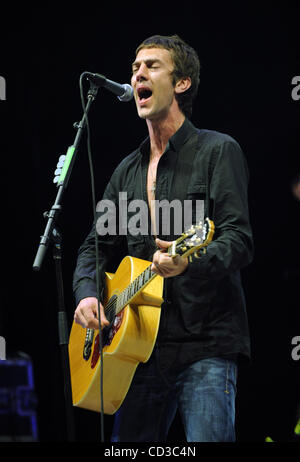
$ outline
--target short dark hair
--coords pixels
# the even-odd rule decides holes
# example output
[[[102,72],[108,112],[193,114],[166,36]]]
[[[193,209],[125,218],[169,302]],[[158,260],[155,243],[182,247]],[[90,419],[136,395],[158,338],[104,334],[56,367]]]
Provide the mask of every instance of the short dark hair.
[[[136,56],[140,50],[146,48],[163,48],[170,51],[174,63],[173,80],[174,86],[179,79],[189,77],[191,78],[191,87],[183,93],[176,94],[176,98],[180,109],[187,117],[191,117],[193,101],[197,94],[200,78],[200,62],[196,51],[177,35],[167,36],[155,35],[146,39],[140,44],[136,50]]]

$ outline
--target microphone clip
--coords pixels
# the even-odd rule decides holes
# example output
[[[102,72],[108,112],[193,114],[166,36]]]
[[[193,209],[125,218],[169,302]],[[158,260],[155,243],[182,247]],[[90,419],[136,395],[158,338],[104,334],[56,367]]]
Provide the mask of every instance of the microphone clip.
[[[89,81],[90,85],[90,87],[87,93],[87,97],[90,99],[94,100],[96,98],[99,88],[99,86],[95,85],[95,84],[92,80],[88,79],[87,80]]]

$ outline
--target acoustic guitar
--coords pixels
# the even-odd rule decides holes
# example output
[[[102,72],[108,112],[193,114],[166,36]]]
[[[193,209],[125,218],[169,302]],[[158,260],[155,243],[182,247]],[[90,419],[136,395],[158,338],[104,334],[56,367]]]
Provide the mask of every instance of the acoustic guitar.
[[[128,391],[136,369],[139,363],[147,362],[153,350],[159,326],[163,291],[163,278],[151,271],[151,262],[132,257],[127,255],[119,265],[116,273],[106,273],[104,304],[105,315],[111,324],[101,330],[102,339],[103,377],[103,410],[105,414],[114,414],[122,403]],[[101,371],[99,341],[99,330],[85,329],[78,324],[73,322],[69,340],[69,357],[73,405],[94,411],[101,412],[100,378]],[[172,243],[167,250],[171,257],[178,255],[187,257],[193,254],[200,258],[199,250],[206,247],[212,240],[214,232],[214,223],[206,217],[203,223],[193,226]]]

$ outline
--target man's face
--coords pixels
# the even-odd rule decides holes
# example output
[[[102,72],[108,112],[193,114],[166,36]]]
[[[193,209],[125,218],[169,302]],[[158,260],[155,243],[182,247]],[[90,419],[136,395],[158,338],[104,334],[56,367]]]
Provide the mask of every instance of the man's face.
[[[165,117],[168,113],[174,100],[175,96],[174,86],[172,82],[172,73],[174,66],[170,52],[168,50],[159,48],[140,49],[132,66],[132,76],[131,83],[133,88],[138,114],[142,118],[152,120],[158,120]]]

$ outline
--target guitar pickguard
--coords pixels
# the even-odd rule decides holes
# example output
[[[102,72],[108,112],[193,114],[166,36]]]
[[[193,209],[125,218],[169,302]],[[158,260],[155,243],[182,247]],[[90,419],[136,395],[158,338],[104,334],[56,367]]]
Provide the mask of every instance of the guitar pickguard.
[[[102,330],[103,343],[103,347],[106,346],[110,345],[116,333],[119,329],[122,323],[124,312],[123,310],[115,316],[113,323],[106,327]],[[99,334],[97,334],[97,335],[94,342],[94,348],[92,357],[91,362],[91,368],[93,369],[96,365],[98,361],[100,355],[99,342]]]

